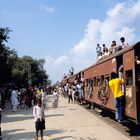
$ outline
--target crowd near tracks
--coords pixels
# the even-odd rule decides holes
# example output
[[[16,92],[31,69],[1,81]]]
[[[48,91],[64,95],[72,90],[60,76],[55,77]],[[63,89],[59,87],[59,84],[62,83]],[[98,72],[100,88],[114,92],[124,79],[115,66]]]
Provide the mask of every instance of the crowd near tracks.
[[[46,116],[45,121],[46,119],[46,129],[44,132],[44,140],[103,140],[101,139],[108,140],[137,140],[140,138],[140,134],[134,131],[134,127],[130,128],[131,124],[124,125],[116,123],[115,122],[111,117],[106,117],[110,115],[108,114],[101,113],[98,109],[86,109],[87,105],[79,105],[79,103],[68,103],[68,99],[60,96],[59,101],[58,107],[53,109],[51,99],[51,95],[49,95],[48,98],[47,107],[45,111]],[[3,112],[2,126],[2,130],[3,140],[34,140],[35,135],[34,120],[32,114],[32,108],[28,109],[20,109],[15,113],[16,112],[11,112],[10,105],[8,109]]]

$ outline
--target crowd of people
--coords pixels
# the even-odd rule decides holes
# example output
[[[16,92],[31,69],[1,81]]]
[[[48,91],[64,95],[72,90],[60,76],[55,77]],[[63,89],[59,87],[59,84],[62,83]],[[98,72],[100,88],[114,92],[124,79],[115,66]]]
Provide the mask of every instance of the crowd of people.
[[[119,45],[117,45],[116,41],[112,41],[111,47],[109,48],[107,48],[105,44],[101,45],[103,46],[102,48],[98,42],[96,49],[97,57],[97,61],[101,60],[102,58],[106,58],[105,57],[110,55],[123,49],[129,46],[130,45],[126,42],[124,37],[122,37],[120,38],[121,44]]]
[[[41,136],[41,140],[43,140],[43,131],[45,128],[45,117],[44,113],[47,103],[47,95],[52,93],[51,87],[43,88],[45,87],[30,87],[26,89],[25,88],[17,89],[16,85],[11,88],[5,87],[1,87],[0,90],[0,125],[1,123],[1,119],[2,115],[1,112],[5,110],[7,106],[6,107],[6,102],[7,104],[9,100],[11,104],[11,110],[13,113],[18,111],[18,107],[23,103],[23,106],[26,110],[32,107],[33,107],[33,115],[35,119],[36,136],[36,140],[38,140],[38,132],[40,131]],[[1,131],[0,132],[0,139],[1,137]],[[52,103],[53,105],[53,100]],[[1,129],[1,126],[0,128]]]
[[[12,110],[13,112],[17,111],[18,105],[20,105],[22,101],[22,104],[23,102],[26,109],[27,109],[33,106],[34,105],[36,105],[37,99],[41,99],[42,102],[45,107],[46,105],[46,100],[47,90],[48,89],[44,88],[39,87],[38,89],[37,87],[31,88],[33,87],[30,88],[17,90],[16,88],[13,88],[11,92],[11,97],[10,95]]]
[[[76,77],[74,82],[72,83],[68,82],[70,83],[67,82],[67,83],[60,86],[56,87],[56,89],[60,96],[61,94],[62,96],[63,97],[68,98],[68,103],[75,103],[75,100],[78,100],[82,105],[84,102],[84,83],[83,78]]]
[[[76,76],[75,81],[72,83],[67,83],[63,85],[57,86],[53,89],[40,87],[31,87],[27,89],[18,89],[14,87],[15,88],[9,89],[5,88],[0,88],[0,122],[1,120],[1,112],[5,107],[5,100],[10,99],[12,112],[16,112],[18,109],[18,107],[20,104],[22,100],[26,109],[33,107],[33,115],[35,119],[36,136],[36,140],[38,140],[38,133],[40,130],[41,139],[43,140],[43,131],[45,128],[45,118],[44,111],[46,107],[47,99],[47,94],[52,94],[52,107],[57,109],[58,105],[59,96],[62,95],[63,97],[67,97],[68,101],[68,103],[75,103],[75,100],[78,100],[81,104],[85,103],[85,99],[87,99],[92,98],[93,90],[93,83],[91,82],[88,83],[84,81],[84,78],[80,78]],[[104,85],[109,88],[110,88],[113,94],[114,98],[115,109],[116,109],[115,115],[115,119],[120,123],[124,123],[125,121],[125,103],[124,88],[123,69],[123,65],[120,65],[120,66],[118,70],[118,77],[116,73],[112,72],[111,75],[111,80],[110,80]],[[100,51],[102,50],[99,44],[96,46],[101,49],[98,50],[97,48],[97,53],[98,59],[102,54],[102,58],[109,55],[114,53],[126,47],[128,47],[128,43],[125,42],[125,38],[123,36],[120,40],[122,41],[122,45],[116,46],[116,42],[112,40],[112,47],[108,50],[109,49],[103,43],[103,52]],[[100,82],[98,84],[98,98],[102,97],[101,96],[101,88],[102,86]],[[135,60],[137,64],[140,64],[140,60],[136,56]]]
[[[52,94],[52,105],[53,109],[58,107],[58,102],[60,94],[61,95],[66,98],[67,96],[68,102],[69,103],[75,103],[75,100],[79,101],[81,104],[85,103],[85,99],[87,99],[92,98],[93,90],[93,83],[89,82],[85,82],[83,78],[76,77],[74,82],[72,83],[65,83],[67,84],[57,86],[53,89],[40,87],[30,87],[26,89],[18,89],[14,87],[12,89],[8,89],[4,87],[0,89],[0,122],[1,120],[1,112],[5,107],[5,100],[8,99],[10,100],[12,112],[17,112],[18,110],[18,106],[23,102],[26,110],[27,109],[33,106],[33,115],[35,120],[36,136],[36,140],[38,140],[38,133],[40,130],[41,140],[43,140],[43,131],[45,128],[45,118],[44,111],[46,107],[47,101],[47,94]],[[125,121],[125,103],[124,88],[123,69],[123,65],[120,65],[118,72],[119,76],[114,72],[111,73],[111,80],[107,81],[104,86],[110,88],[113,94],[114,98],[116,112],[115,113],[115,119],[120,123],[126,122]],[[100,45],[101,44],[97,44],[96,50],[97,54],[97,61],[101,60],[103,58],[121,50],[129,46],[124,37],[120,37],[121,44],[119,45],[116,44],[116,41],[112,41],[111,48],[108,49],[104,43],[102,49]],[[101,99],[101,95],[102,85],[99,81],[98,83],[98,99]],[[74,70],[72,66],[70,71],[69,69],[70,75],[70,76],[74,74]],[[140,61],[137,56],[136,56],[135,60],[137,64],[140,64]]]
[[[85,101],[85,98],[92,98],[91,97],[93,89],[91,83],[87,85],[83,78],[76,77],[74,83],[67,83],[63,85],[54,87],[54,88],[50,90],[50,89],[39,87],[40,88],[35,87],[35,88],[22,89],[18,90],[15,88],[11,89],[9,94],[12,108],[12,112],[16,112],[21,99],[23,100],[25,105],[25,109],[27,109],[31,107],[33,107],[33,114],[35,121],[36,136],[36,140],[38,140],[39,134],[38,134],[40,130],[41,140],[43,140],[43,131],[45,128],[45,117],[44,112],[46,107],[47,99],[47,93],[52,94],[52,106],[53,108],[57,108],[58,107],[58,103],[59,97],[61,94],[63,97],[67,97],[68,101],[68,103],[75,103],[75,100],[79,101],[82,105]],[[111,80],[110,80],[108,85],[112,91],[112,92],[114,96],[116,111],[115,119],[120,123],[124,122],[125,110],[125,98],[124,93],[120,85],[124,85],[124,81],[121,74],[119,74],[120,78],[118,78],[116,73],[112,72],[114,73],[111,73]],[[85,94],[84,94],[86,91],[88,87],[88,92],[87,97],[85,97]],[[121,66],[119,71],[122,72],[123,68],[123,66]]]
[[[36,136],[36,140],[38,140],[38,134],[40,130],[41,140],[43,140],[43,131],[45,128],[45,117],[44,112],[46,107],[47,99],[47,94],[50,93],[52,94],[52,107],[54,108],[58,107],[58,103],[59,97],[61,94],[63,97],[67,97],[68,101],[68,103],[75,103],[75,100],[79,101],[81,104],[85,103],[85,99],[87,98],[91,98],[92,93],[93,91],[93,87],[92,83],[85,85],[87,84],[84,80],[83,78],[76,77],[74,82],[72,83],[67,83],[63,85],[57,86],[50,90],[51,89],[46,88],[38,87],[40,88],[34,87],[35,88],[22,89],[18,90],[15,88],[13,88],[10,92],[9,96],[11,103],[12,108],[12,112],[16,112],[21,99],[22,100],[23,100],[25,105],[25,109],[27,109],[33,106],[33,115],[35,120]],[[116,111],[115,119],[120,123],[124,122],[125,117],[124,119],[125,104],[125,100],[124,93],[121,86],[122,84],[123,86],[124,82],[122,75],[123,66],[121,66],[119,72],[120,70],[120,75],[119,73],[120,78],[118,78],[116,73],[111,73],[111,80],[110,80],[108,85],[105,86],[107,86],[111,89],[114,96]],[[87,92],[87,89],[89,94],[88,93],[86,98],[85,96],[85,92]]]
[[[102,103],[106,104],[106,101],[108,100],[105,100],[106,96],[109,91],[109,87],[112,92],[114,97],[114,103],[116,111],[115,114],[115,120],[119,122],[120,123],[124,123],[126,122],[125,117],[125,98],[124,93],[125,91],[123,73],[123,65],[120,65],[118,72],[119,75],[116,74],[118,73],[112,72],[111,75],[111,79],[108,81],[109,80],[105,79],[102,86],[100,82],[98,84],[98,99],[100,99]],[[81,79],[77,77],[76,76],[74,83],[67,83],[63,85],[56,87],[56,92],[64,97],[68,97],[68,103],[74,103],[75,101],[75,99],[81,103],[81,104],[85,103],[85,99],[87,99],[92,98],[93,92],[93,84],[90,80],[88,84],[82,77]],[[103,98],[101,98],[101,91],[105,86]],[[89,102],[89,106],[91,107],[91,105]]]

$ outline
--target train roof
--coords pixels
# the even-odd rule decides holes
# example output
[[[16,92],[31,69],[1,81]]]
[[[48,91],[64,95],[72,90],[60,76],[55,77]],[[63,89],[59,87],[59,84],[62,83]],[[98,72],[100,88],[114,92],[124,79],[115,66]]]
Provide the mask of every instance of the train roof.
[[[93,67],[94,66],[98,65],[107,61],[111,59],[116,58],[116,57],[125,53],[129,51],[134,49],[135,48],[139,46],[140,48],[140,41],[135,44],[131,45],[130,46],[123,49],[117,52],[115,52],[115,53],[108,56],[100,60],[88,67],[82,70],[83,71],[85,71]]]
[[[81,71],[80,71],[76,73],[74,73],[74,74],[67,77],[62,80],[66,79],[64,80],[66,80],[79,74]]]
[[[90,66],[86,68],[79,71],[80,72],[74,73],[74,74],[63,79],[64,80],[66,80],[72,77],[77,75],[81,72],[83,72],[93,67],[94,66],[98,65],[107,61],[111,59],[116,58],[116,57],[125,53],[131,50],[132,50],[137,47],[140,47],[140,41],[132,45],[130,45],[130,46],[123,49],[117,52],[115,52],[115,53],[108,56],[96,62]]]

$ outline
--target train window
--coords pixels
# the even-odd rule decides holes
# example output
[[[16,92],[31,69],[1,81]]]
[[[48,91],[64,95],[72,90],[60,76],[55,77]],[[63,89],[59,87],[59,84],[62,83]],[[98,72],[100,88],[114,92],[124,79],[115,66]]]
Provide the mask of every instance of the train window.
[[[101,84],[103,84],[104,80],[104,75],[102,75],[101,78]]]
[[[88,79],[88,85],[90,85],[90,79]]]
[[[100,77],[98,77],[96,83],[96,84],[98,87],[98,83],[101,82],[100,79]]]
[[[90,80],[90,85],[93,86],[93,79]]]
[[[85,85],[88,86],[88,79],[85,80]]]
[[[108,82],[109,80],[109,76],[106,76],[105,78]]]
[[[132,70],[129,70],[125,72],[126,74],[125,73],[126,77],[125,75],[126,85],[132,85],[133,83],[133,74]]]
[[[93,83],[95,87],[96,85],[96,77],[94,77],[94,83]]]

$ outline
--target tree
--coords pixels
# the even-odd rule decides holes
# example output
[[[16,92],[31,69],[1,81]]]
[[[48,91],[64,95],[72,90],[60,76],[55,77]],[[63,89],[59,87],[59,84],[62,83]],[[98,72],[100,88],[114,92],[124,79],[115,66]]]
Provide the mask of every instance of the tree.
[[[9,36],[8,35],[10,31],[13,31],[11,30],[7,27],[5,28],[0,28],[0,45],[4,43],[4,42],[8,42]]]
[[[0,84],[10,83],[9,82],[13,83],[19,87],[19,88],[25,86],[23,87],[27,87],[29,84],[36,85],[43,85],[50,82],[48,79],[48,74],[47,76],[46,72],[43,67],[45,63],[45,61],[44,59],[40,59],[38,60],[34,59],[30,56],[28,56],[18,57],[17,53],[14,49],[12,50],[4,44],[8,42],[9,36],[8,36],[10,31],[12,31],[8,28],[0,28],[0,79],[1,77]]]
[[[0,75],[1,79],[0,82],[1,82],[0,84],[6,83],[6,82],[10,81],[11,75],[11,73],[9,65],[7,64],[7,60],[10,55],[12,52],[9,47],[6,47],[5,43],[8,41],[9,37],[8,35],[11,30],[8,28],[0,28]]]
[[[25,87],[30,86],[28,85],[33,85],[33,86],[37,85],[37,86],[46,84],[48,80],[48,75],[47,75],[45,70],[44,70],[43,66],[45,62],[43,59],[39,59],[39,60],[34,59],[30,56],[24,56],[21,58],[17,57],[13,55],[10,59],[12,59],[8,62],[11,62],[12,66],[12,78],[14,82],[15,82],[18,87],[24,86]]]

